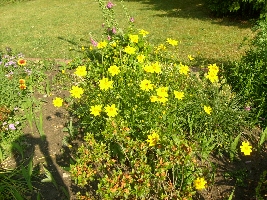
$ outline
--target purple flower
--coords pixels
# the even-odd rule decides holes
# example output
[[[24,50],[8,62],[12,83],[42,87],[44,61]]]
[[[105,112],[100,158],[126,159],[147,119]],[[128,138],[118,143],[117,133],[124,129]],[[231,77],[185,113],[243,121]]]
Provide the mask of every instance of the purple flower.
[[[132,22],[134,22],[134,18],[132,16],[130,19],[130,22],[134,23]]]
[[[96,47],[98,43],[94,40],[92,38],[90,39],[92,44],[92,45]]]
[[[31,75],[32,71],[28,69],[25,69],[25,72],[29,75]]]
[[[8,67],[6,66],[11,66],[17,64],[13,61],[10,61],[6,63],[5,66]]]
[[[106,6],[109,10],[110,9],[115,5],[113,3],[109,1]]]
[[[9,124],[9,129],[14,130],[16,130],[16,128],[14,124]]]
[[[112,29],[112,33],[115,34],[116,34],[116,28],[114,26]]]

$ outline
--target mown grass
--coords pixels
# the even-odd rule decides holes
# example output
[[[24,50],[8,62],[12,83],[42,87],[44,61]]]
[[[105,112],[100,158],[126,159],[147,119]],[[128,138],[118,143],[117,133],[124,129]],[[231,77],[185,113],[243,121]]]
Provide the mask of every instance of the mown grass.
[[[101,39],[99,32],[103,33],[101,11],[96,1],[90,0],[36,0],[11,4],[0,7],[1,16],[0,49],[10,46],[13,50],[20,51],[28,57],[49,58],[70,58],[76,55],[76,51],[69,51],[70,48],[76,48],[82,39],[88,40],[91,32],[94,37]],[[151,42],[156,43],[165,41],[167,37],[173,38],[180,41],[180,54],[182,61],[189,54],[202,56],[209,60],[234,59],[238,58],[244,51],[237,48],[244,37],[251,35],[250,26],[249,22],[233,21],[230,19],[217,19],[212,17],[202,0],[175,1],[167,0],[163,2],[158,0],[146,0],[144,1],[127,1],[123,3],[128,9],[129,15],[134,17],[137,28],[142,28],[150,32]],[[119,22],[126,19],[119,1],[116,1],[116,13]]]

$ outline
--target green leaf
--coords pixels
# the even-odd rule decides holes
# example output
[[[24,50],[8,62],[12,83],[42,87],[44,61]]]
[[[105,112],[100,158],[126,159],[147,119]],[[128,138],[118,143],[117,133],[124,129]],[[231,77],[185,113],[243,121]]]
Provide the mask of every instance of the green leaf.
[[[3,162],[3,155],[2,148],[0,148],[0,162]]]
[[[48,169],[44,168],[46,167],[44,166],[43,166],[46,176],[48,177],[40,181],[43,182],[52,182],[57,189],[58,187],[58,186],[51,173]]]
[[[15,189],[11,191],[16,200],[24,200],[24,199],[18,191],[14,188]]]
[[[267,137],[267,128],[265,128],[265,130],[261,133],[260,138],[259,146],[260,146],[266,141]]]
[[[28,166],[27,171],[26,169],[23,165],[22,168],[22,172],[23,176],[25,179],[27,183],[28,187],[31,191],[33,191],[33,187],[31,182],[32,168],[33,170],[32,158],[31,158],[29,163]]]
[[[234,140],[231,144],[230,149],[230,159],[233,160],[235,152],[236,152],[236,148],[238,143],[241,136],[241,132]]]
[[[14,142],[13,144],[12,142],[12,148],[15,149],[21,154],[23,160],[24,157],[23,154],[23,149],[21,147],[18,143]]]
[[[228,199],[228,200],[232,200],[233,199],[234,191],[235,193],[235,188],[234,188],[231,193]]]

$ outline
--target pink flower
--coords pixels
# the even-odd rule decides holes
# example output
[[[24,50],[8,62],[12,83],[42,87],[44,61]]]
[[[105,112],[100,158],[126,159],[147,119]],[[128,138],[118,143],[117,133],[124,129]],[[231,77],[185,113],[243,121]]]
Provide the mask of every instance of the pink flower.
[[[134,22],[134,18],[132,16],[130,19],[130,22],[134,23],[132,22]]]
[[[9,129],[14,130],[16,130],[16,128],[14,124],[9,124]]]
[[[107,37],[108,40],[111,40],[111,36],[109,34]]]
[[[98,44],[96,41],[91,38],[92,39],[90,39],[93,46],[96,47]]]
[[[247,106],[244,108],[246,111],[250,111],[251,109],[251,107],[250,106]]]
[[[109,1],[106,6],[109,10],[110,9],[115,5],[113,3]]]
[[[114,26],[112,29],[112,33],[115,34],[116,34],[116,28]]]

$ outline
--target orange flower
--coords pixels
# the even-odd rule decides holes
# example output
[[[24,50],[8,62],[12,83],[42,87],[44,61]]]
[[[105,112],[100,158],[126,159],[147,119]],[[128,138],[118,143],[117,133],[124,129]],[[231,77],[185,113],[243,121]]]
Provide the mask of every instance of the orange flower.
[[[21,90],[25,90],[26,89],[26,85],[24,84],[20,84],[20,86],[19,86]]]
[[[18,65],[22,66],[26,65],[26,60],[23,59],[19,59],[17,63],[18,63]]]
[[[25,80],[24,79],[20,79],[19,82],[19,84],[25,84]]]

